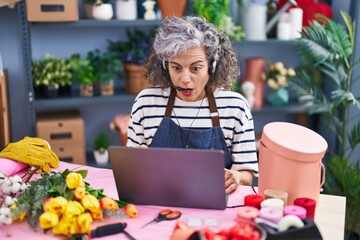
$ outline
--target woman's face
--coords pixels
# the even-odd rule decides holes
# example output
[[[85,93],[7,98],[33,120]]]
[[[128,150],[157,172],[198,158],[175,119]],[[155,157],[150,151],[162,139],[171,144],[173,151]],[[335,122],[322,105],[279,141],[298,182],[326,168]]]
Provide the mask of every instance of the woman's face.
[[[169,72],[171,80],[174,85],[183,89],[183,90],[177,92],[177,97],[185,101],[198,101],[202,99],[206,96],[205,91],[205,87],[209,79],[208,68],[208,61],[206,53],[204,48],[199,47],[197,48],[193,48],[185,53],[169,59]]]

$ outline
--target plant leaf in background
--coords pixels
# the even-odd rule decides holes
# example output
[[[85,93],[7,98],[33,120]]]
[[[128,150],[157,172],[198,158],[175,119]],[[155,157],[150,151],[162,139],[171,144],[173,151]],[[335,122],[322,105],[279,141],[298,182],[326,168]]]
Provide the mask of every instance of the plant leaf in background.
[[[346,234],[345,238],[348,239],[355,230],[356,225],[360,220],[360,157],[353,154],[360,144],[360,108],[358,92],[351,92],[351,84],[359,79],[360,76],[353,76],[354,69],[358,66],[359,60],[355,61],[353,58],[354,48],[355,24],[347,13],[341,11],[342,17],[346,25],[346,30],[343,25],[321,16],[321,23],[313,21],[310,27],[305,27],[303,36],[298,40],[299,54],[302,58],[305,65],[300,67],[297,72],[296,76],[290,79],[294,87],[299,100],[307,109],[310,114],[320,114],[334,134],[337,141],[335,149],[329,149],[324,159],[325,165],[328,169],[324,188],[326,193],[341,195],[346,196]],[[316,69],[322,76],[320,83],[307,69]],[[355,105],[355,111],[359,111],[352,120],[349,117],[349,108]],[[350,130],[349,123],[353,123],[354,127]]]

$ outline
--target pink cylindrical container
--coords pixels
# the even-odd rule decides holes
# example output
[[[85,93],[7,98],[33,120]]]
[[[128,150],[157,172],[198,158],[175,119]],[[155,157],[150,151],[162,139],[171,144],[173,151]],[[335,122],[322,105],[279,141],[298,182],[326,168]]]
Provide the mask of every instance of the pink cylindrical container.
[[[314,199],[318,202],[320,190],[325,180],[325,168],[321,161],[327,149],[327,143],[324,138],[317,133],[305,127],[295,124],[284,122],[273,122],[264,126],[259,146],[259,168],[258,193],[264,195],[265,189],[278,189],[288,192],[288,204],[292,204],[294,200],[299,197],[306,197]]]

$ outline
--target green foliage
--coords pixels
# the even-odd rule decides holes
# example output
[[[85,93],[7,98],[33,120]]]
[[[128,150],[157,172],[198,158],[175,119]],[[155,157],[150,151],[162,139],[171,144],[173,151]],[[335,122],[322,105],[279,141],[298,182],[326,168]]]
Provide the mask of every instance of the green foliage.
[[[93,142],[94,150],[98,151],[103,152],[110,146],[111,142],[107,134],[103,132],[99,132],[95,137]]]
[[[96,82],[95,74],[95,70],[94,66],[90,65],[90,60],[88,59],[81,59],[80,55],[78,54],[73,54],[70,58],[70,62],[73,73],[73,75],[74,81],[80,83],[80,84],[91,85]]]
[[[61,86],[68,86],[72,84],[72,77],[71,66],[68,60],[64,58],[55,57],[47,53],[42,59],[38,60],[32,60],[32,71],[33,79],[35,87],[44,86],[50,86],[57,89]]]
[[[90,62],[91,67],[93,65],[95,78],[99,80],[101,82],[109,82],[114,80],[114,76],[118,77],[122,74],[123,68],[121,61],[116,52],[102,52],[98,49],[96,49],[96,50],[88,52],[87,57],[87,58]]]
[[[127,41],[114,41],[108,40],[108,50],[111,52],[116,53],[119,58],[125,63],[132,63],[140,65],[144,64],[148,57],[149,52],[151,47],[151,41],[155,34],[155,30],[153,29],[148,32],[134,28],[133,30],[127,29],[126,30],[127,37]]]
[[[197,15],[202,16],[221,30],[232,40],[239,41],[245,37],[245,33],[241,26],[236,26],[234,23],[229,11],[229,0],[192,0],[194,9]]]
[[[353,59],[354,46],[355,26],[349,15],[342,11],[341,14],[346,25],[346,30],[342,25],[324,17],[321,18],[323,24],[313,21],[310,28],[304,28],[305,32],[302,37],[298,42],[300,55],[303,59],[304,66],[298,71],[296,76],[291,79],[292,83],[296,90],[299,100],[308,110],[310,114],[319,114],[323,117],[328,127],[334,132],[339,147],[337,151],[333,149],[329,149],[325,159],[325,164],[329,170],[326,177],[325,192],[347,196],[346,222],[347,238],[360,220],[360,183],[359,166],[360,158],[352,153],[359,147],[360,139],[360,123],[359,114],[353,119],[349,119],[349,107],[354,106],[355,111],[360,111],[360,101],[351,90],[351,84],[355,81],[359,79],[359,76],[353,76],[353,70],[358,66],[358,62]],[[326,86],[329,87],[330,94],[324,91],[323,83],[314,80],[307,70],[303,69],[316,68],[321,74],[323,79],[327,82]],[[350,121],[354,124],[351,130],[349,126]]]
[[[43,207],[44,202],[47,197],[51,197],[64,196],[68,201],[72,199],[75,189],[68,189],[65,180],[67,175],[72,172],[71,170],[67,169],[62,172],[41,173],[41,178],[31,181],[26,190],[17,196],[17,208],[13,209],[12,212],[13,217],[20,216],[23,212],[27,212],[26,216],[28,224],[30,225],[33,230],[37,229],[40,215],[44,212]],[[103,193],[103,189],[95,189],[91,188],[89,184],[85,182],[85,188],[87,193],[93,195],[99,199],[105,196]],[[81,174],[84,180],[87,174],[87,170],[81,170],[79,171],[74,171],[75,172]]]

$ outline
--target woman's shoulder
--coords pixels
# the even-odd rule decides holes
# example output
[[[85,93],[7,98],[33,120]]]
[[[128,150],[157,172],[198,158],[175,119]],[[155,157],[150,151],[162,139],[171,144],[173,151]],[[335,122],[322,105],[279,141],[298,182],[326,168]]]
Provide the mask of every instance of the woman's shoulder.
[[[237,92],[231,91],[232,90],[217,89],[214,93],[215,98],[218,100],[225,100],[232,103],[232,102],[236,103],[245,104],[247,105],[247,102],[244,96],[241,94]]]
[[[150,88],[146,88],[141,91],[140,92],[136,97],[135,101],[147,101],[150,99],[158,99],[156,98],[163,99],[167,99],[169,96],[169,88],[163,89],[159,87],[148,87]]]

